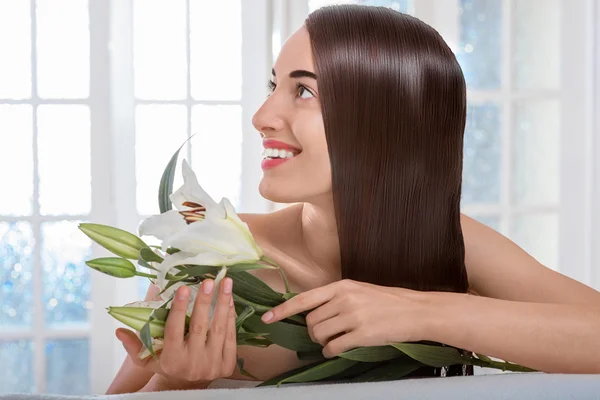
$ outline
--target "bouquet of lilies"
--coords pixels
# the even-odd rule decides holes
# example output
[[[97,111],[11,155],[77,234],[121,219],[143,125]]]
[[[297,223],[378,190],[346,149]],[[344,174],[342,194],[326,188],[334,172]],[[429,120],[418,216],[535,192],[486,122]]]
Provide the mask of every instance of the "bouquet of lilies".
[[[237,345],[266,347],[274,344],[296,352],[299,359],[315,361],[311,364],[263,382],[261,386],[320,381],[364,382],[400,379],[424,366],[444,368],[454,365],[472,365],[503,370],[526,372],[533,370],[511,363],[493,360],[486,356],[438,343],[427,342],[411,343],[396,343],[385,346],[356,348],[329,359],[323,358],[321,345],[312,341],[308,333],[304,313],[270,324],[263,323],[260,316],[297,294],[290,292],[284,272],[272,261],[265,257],[246,224],[238,217],[234,208],[226,198],[217,204],[200,186],[193,171],[184,160],[182,165],[184,185],[172,194],[174,176],[179,150],[171,158],[162,176],[159,188],[160,214],[144,220],[140,226],[138,235],[110,226],[82,222],[79,227],[83,233],[116,256],[93,259],[85,262],[90,268],[117,278],[145,277],[161,288],[159,301],[142,301],[108,308],[108,313],[122,323],[138,331],[144,347],[139,358],[154,356],[162,347],[165,324],[176,288],[188,284],[192,294],[188,311],[190,316],[199,284],[206,278],[214,279],[216,286],[227,275],[233,280],[233,296],[236,313]],[[285,284],[285,293],[278,292],[247,271],[262,268],[278,270]],[[152,235],[162,242],[161,246],[149,246],[138,236]],[[248,376],[252,376],[244,367],[243,359],[237,359],[240,372]],[[137,266],[150,270],[155,273],[142,272]],[[213,299],[212,310],[216,303],[217,290]]]

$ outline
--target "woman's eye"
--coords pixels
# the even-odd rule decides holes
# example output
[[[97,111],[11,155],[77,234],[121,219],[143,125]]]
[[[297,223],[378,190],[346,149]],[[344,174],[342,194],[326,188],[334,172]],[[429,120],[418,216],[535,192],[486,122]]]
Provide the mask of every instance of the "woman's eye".
[[[304,99],[308,99],[315,96],[305,87],[301,85],[299,85],[298,88],[298,94],[300,98]]]

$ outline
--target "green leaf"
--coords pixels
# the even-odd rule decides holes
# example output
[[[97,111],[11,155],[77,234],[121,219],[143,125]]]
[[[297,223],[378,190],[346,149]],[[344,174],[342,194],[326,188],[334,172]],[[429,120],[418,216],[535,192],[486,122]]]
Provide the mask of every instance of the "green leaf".
[[[140,252],[139,257],[145,261],[148,262],[155,262],[160,263],[164,261],[164,259],[159,255],[154,252],[151,248],[147,247],[140,249]]]
[[[340,358],[335,358],[324,362],[307,370],[285,378],[281,380],[277,383],[277,386],[287,383],[294,383],[313,382],[328,378],[338,374],[350,368],[359,362]]]
[[[181,274],[177,273],[179,274],[173,275],[168,274],[165,278],[166,279],[174,284],[175,283],[186,279],[190,276],[186,274]]]
[[[297,356],[299,360],[306,361],[324,361],[328,359],[323,355],[321,350],[318,351],[304,352],[297,352]]]
[[[264,381],[256,387],[271,386],[275,385],[279,382],[284,379],[295,375],[319,365],[321,363],[315,363],[308,365],[297,368],[286,372]]]
[[[421,363],[406,356],[389,361],[380,363],[377,363],[375,367],[364,373],[350,379],[350,382],[375,382],[393,380],[397,380],[415,371],[423,366]]]
[[[158,271],[158,269],[154,267],[147,262],[143,259],[142,260],[141,256],[139,257],[138,258],[138,262],[137,260],[139,266],[143,267],[156,271]]]
[[[305,352],[318,351],[322,349],[321,345],[312,341],[309,336],[306,327],[283,322],[281,321],[269,324],[263,323],[259,316],[255,314],[247,318],[242,326],[248,331],[257,333],[262,332],[269,334],[268,338],[273,343],[290,350],[298,352]]]
[[[144,328],[147,323],[149,323],[149,328],[150,336],[156,338],[160,338],[164,336],[164,331],[165,323],[157,320],[151,320],[150,318],[155,309],[151,308],[137,307],[130,307],[125,306],[121,307],[108,307],[108,314],[119,321],[139,332]]]
[[[374,346],[372,347],[361,347],[339,354],[339,357],[351,360],[365,362],[378,362],[385,361],[399,357],[404,356],[403,352],[400,351],[392,346]]]
[[[151,315],[151,319],[154,320],[162,322],[166,322],[168,315],[170,310],[166,308],[156,308]]]
[[[180,250],[175,248],[170,247],[168,248],[167,248],[166,252],[170,255],[176,254],[176,253],[180,252]]]
[[[412,358],[426,365],[439,368],[452,365],[463,364],[471,365],[472,364],[471,360],[462,356],[460,352],[455,348],[451,347],[433,346],[420,344],[404,343],[395,343],[391,345]]]
[[[99,258],[87,261],[86,264],[91,268],[107,275],[119,278],[130,278],[136,275],[136,267],[127,259],[115,257],[109,257],[105,258]]]
[[[481,360],[487,362],[493,362],[492,359],[487,356],[482,354],[476,353],[477,357]]]
[[[250,273],[244,271],[234,272],[230,268],[228,275],[233,281],[233,292],[243,298],[253,303],[270,308],[274,307],[284,302],[282,294],[275,291],[263,281]]]
[[[255,313],[255,309],[251,306],[248,306],[237,316],[236,321],[236,333],[242,326],[242,325],[247,318]]]
[[[259,380],[256,378],[247,371],[244,368],[244,359],[238,357],[237,360],[237,365],[241,374],[245,376],[252,378],[250,379]]]
[[[152,337],[151,332],[150,321],[143,326],[143,327],[140,332],[140,339],[145,347],[145,348],[149,350],[149,351],[156,360],[156,356],[157,357],[154,350],[152,342]]]
[[[82,223],[77,227],[91,239],[117,256],[128,259],[137,260],[141,249],[147,246],[140,238],[126,231],[106,225],[87,223]]]
[[[173,155],[171,159],[165,168],[162,175],[159,186],[158,198],[160,213],[164,213],[172,209],[172,207],[170,199],[173,189],[174,176],[176,171],[178,155],[181,150],[186,143],[191,139],[194,135],[187,139]]]
[[[186,274],[191,277],[203,277],[207,274],[213,274],[218,272],[222,268],[219,266],[195,265],[185,265],[177,275],[182,274]]]

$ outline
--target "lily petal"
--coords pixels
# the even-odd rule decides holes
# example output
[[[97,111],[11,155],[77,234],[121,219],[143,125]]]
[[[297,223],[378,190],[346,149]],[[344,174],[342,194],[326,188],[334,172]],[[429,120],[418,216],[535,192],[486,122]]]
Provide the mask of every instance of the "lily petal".
[[[144,236],[146,235],[153,236],[160,240],[164,240],[186,228],[187,224],[181,214],[176,210],[170,210],[163,214],[152,216],[144,220],[140,225],[138,229],[139,236]]]
[[[189,209],[182,204],[186,202],[192,202],[200,204],[206,208],[206,213],[207,217],[225,218],[226,214],[224,208],[213,200],[203,189],[198,182],[195,172],[190,167],[185,159],[182,164],[182,171],[184,182],[181,188],[180,188],[170,196],[172,203],[181,211]]]
[[[193,253],[216,252],[225,255],[231,256],[238,255],[246,259],[254,261],[259,260],[263,253],[257,247],[252,236],[240,230],[229,219],[207,218],[205,220],[193,223],[172,235],[163,242],[163,247],[171,246],[186,252]]]

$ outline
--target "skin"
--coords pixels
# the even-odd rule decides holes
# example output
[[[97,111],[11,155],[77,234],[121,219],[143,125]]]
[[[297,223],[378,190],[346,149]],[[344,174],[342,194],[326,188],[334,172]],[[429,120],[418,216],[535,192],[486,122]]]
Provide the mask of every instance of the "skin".
[[[303,27],[286,42],[274,67],[274,90],[254,116],[253,124],[263,137],[276,139],[300,149],[300,155],[273,169],[265,170],[259,189],[263,196],[274,202],[297,203],[275,213],[255,215],[241,215],[265,253],[285,270],[292,290],[301,294],[263,315],[264,322],[273,322],[305,310],[312,310],[307,319],[310,337],[324,346],[324,353],[327,358],[354,347],[380,345],[392,342],[427,340],[436,341],[506,360],[549,373],[600,373],[600,361],[589,355],[600,353],[597,333],[600,329],[600,293],[576,281],[545,267],[504,236],[466,216],[461,216],[466,250],[466,265],[471,289],[468,294],[427,292],[380,286],[341,279],[339,245],[332,201],[330,167],[316,80],[309,77],[291,78],[290,72],[300,70],[315,72],[308,33]],[[116,332],[129,354],[107,393],[204,388],[215,378],[249,379],[230,366],[235,333],[229,322],[234,317],[229,304],[230,295],[222,294],[212,329],[220,334],[210,336],[205,316],[208,309],[207,297],[199,296],[192,317],[192,337],[183,337],[183,316],[168,318],[165,345],[158,362],[136,360],[142,344],[133,332],[121,328]],[[240,346],[236,355],[245,359],[245,368],[261,381],[301,365],[294,352],[274,346],[264,349]],[[253,272],[276,290],[283,291],[284,287],[277,272],[261,270]],[[174,302],[174,308],[183,310],[187,301]]]

